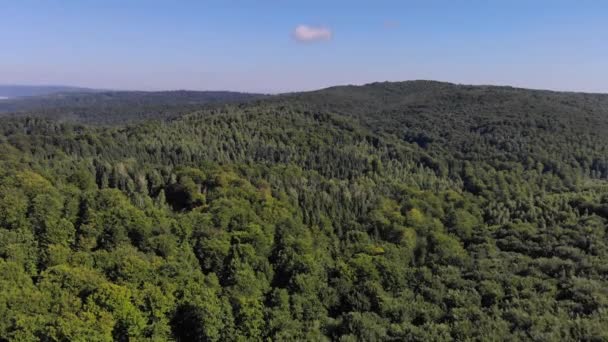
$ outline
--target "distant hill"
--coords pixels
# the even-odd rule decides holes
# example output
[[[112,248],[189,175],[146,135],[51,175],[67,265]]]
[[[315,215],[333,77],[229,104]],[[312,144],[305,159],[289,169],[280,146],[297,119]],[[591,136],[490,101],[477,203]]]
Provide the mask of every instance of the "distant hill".
[[[21,116],[25,115],[51,118],[98,124],[115,124],[155,118],[169,119],[201,108],[201,106],[226,103],[237,103],[266,97],[266,95],[223,91],[184,91],[186,90],[153,92],[137,91],[96,91],[91,90],[80,92],[76,91],[60,92],[45,95],[5,99],[0,101],[0,114]]]
[[[59,85],[43,86],[17,85],[0,85],[0,98],[11,98],[29,96],[36,96],[47,95],[57,93],[68,93],[77,92],[82,93],[97,92],[101,90],[78,87],[63,86]]]
[[[380,125],[387,130],[395,129],[395,121],[409,121],[420,115],[428,116],[427,122],[440,121],[428,128],[435,129],[444,123],[446,112],[451,112],[451,118],[462,117],[461,123],[476,119],[469,114],[483,115],[502,114],[508,117],[516,113],[525,114],[532,110],[568,119],[574,115],[579,117],[595,112],[608,110],[608,95],[523,89],[511,87],[461,85],[443,82],[419,80],[400,82],[379,82],[358,86],[349,85],[332,87],[315,91],[269,95],[221,91],[188,91],[184,90],[151,92],[139,91],[100,91],[92,90],[78,91],[74,88],[70,91],[0,100],[0,116],[32,116],[94,124],[121,124],[154,119],[169,120],[213,106],[261,101],[295,106],[316,112],[326,112],[358,118],[374,130],[378,130]]]

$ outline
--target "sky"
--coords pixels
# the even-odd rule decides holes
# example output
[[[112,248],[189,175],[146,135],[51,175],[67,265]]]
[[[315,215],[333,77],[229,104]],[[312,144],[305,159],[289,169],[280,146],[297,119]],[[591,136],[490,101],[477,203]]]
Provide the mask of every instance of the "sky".
[[[492,84],[534,88],[608,93],[608,1],[571,0],[450,0],[389,1],[379,0],[259,0],[255,1],[219,0],[180,1],[160,0],[7,0],[0,2],[0,84],[54,84],[113,89],[165,90],[170,89],[228,90],[270,93],[316,89],[334,85],[425,79],[467,84]]]

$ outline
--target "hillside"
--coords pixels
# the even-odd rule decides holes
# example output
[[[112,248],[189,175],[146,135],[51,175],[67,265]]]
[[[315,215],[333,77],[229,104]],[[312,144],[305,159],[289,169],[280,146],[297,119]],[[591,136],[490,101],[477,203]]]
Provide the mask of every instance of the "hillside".
[[[608,339],[608,109],[608,95],[554,92],[503,87],[467,86],[427,81],[417,81],[340,87],[242,101],[237,95],[204,107],[188,93],[164,93],[160,98],[101,94],[82,97],[81,110],[106,114],[96,108],[124,108],[171,103],[193,105],[173,116],[151,115],[145,120],[110,126],[84,125],[107,120],[66,120],[59,105],[52,116],[40,117],[36,110],[0,119],[0,289],[0,340],[130,340],[226,341],[241,340],[384,341],[521,340],[600,341]]]

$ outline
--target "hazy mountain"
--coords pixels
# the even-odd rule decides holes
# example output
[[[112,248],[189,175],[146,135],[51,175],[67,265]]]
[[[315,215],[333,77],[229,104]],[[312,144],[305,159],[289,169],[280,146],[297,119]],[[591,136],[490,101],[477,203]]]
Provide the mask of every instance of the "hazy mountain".
[[[0,85],[0,98],[10,98],[28,96],[36,96],[47,95],[57,93],[65,93],[78,92],[82,93],[89,92],[96,92],[101,90],[92,89],[88,88],[54,85],[45,86],[43,85],[37,85],[33,86],[29,85]]]
[[[90,123],[121,123],[153,118],[170,118],[199,109],[203,106],[216,104],[242,102],[266,97],[266,95],[223,91],[190,91],[180,90],[174,91],[146,92],[142,91],[97,91],[79,92],[75,91],[54,93],[45,95],[13,98],[0,101],[0,113],[14,113],[11,115],[22,115],[46,117],[58,119],[67,119]]]

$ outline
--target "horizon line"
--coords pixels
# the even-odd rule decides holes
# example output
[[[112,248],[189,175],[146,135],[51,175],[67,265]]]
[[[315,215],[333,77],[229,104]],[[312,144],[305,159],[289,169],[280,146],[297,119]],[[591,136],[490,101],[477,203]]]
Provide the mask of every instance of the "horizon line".
[[[62,88],[73,89],[72,93],[78,93],[78,90],[97,92],[141,92],[148,93],[171,92],[187,91],[188,92],[226,92],[246,94],[269,95],[282,95],[313,92],[342,87],[361,87],[384,83],[394,84],[397,83],[430,82],[458,86],[508,88],[521,90],[540,91],[562,93],[569,93],[599,95],[608,95],[608,91],[592,91],[543,88],[520,86],[505,84],[477,83],[462,83],[450,81],[444,81],[433,79],[406,79],[408,80],[391,81],[387,80],[356,83],[340,83],[333,85],[310,89],[290,90],[271,92],[244,91],[225,89],[206,89],[184,88],[170,88],[148,89],[133,88],[127,89],[83,86],[63,84],[29,83],[0,83],[0,87],[30,87],[53,88]]]

